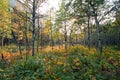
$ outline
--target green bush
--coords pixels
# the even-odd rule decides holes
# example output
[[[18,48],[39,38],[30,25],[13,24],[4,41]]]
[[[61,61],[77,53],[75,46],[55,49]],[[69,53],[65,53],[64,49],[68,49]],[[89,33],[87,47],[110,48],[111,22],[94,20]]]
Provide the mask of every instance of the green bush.
[[[15,63],[11,69],[11,70],[10,69],[9,67],[9,70],[11,71],[13,72],[9,72],[7,74],[8,76],[4,78],[7,79],[11,78],[11,80],[42,80],[44,76],[45,72],[44,73],[45,69],[44,63],[42,59],[38,59],[40,60],[30,57],[32,58],[30,58],[27,60],[19,60]]]

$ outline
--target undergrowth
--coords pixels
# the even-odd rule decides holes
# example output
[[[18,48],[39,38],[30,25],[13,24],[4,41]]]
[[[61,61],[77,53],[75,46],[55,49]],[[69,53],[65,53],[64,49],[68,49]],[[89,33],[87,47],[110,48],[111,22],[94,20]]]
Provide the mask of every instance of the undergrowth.
[[[89,52],[88,48],[87,48],[83,46],[73,46],[75,47],[71,47],[68,51],[62,50],[55,51],[57,50],[46,52],[44,51],[39,53],[35,56],[34,57],[30,56],[27,59],[27,61],[23,56],[23,59],[18,59],[13,62],[15,63],[12,63],[9,65],[3,62],[2,60],[0,63],[0,80],[120,80],[119,74],[120,76],[120,57],[119,50],[114,49],[113,47],[109,47],[105,48],[102,54],[98,53],[96,49],[92,48]]]

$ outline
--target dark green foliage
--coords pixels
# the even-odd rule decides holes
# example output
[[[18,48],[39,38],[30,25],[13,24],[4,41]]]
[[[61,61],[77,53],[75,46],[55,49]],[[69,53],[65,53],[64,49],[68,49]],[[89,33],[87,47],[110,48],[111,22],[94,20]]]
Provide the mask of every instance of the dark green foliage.
[[[4,75],[5,79],[11,78],[13,80],[42,80],[43,77],[45,73],[44,70],[45,72],[45,68],[43,64],[44,64],[43,60],[41,59],[36,59],[31,57],[30,59],[26,60],[19,60],[12,66],[14,67],[8,68],[10,69],[5,71],[8,72],[3,74],[8,75],[6,78]]]
[[[94,80],[92,79],[101,80],[112,80],[116,78],[117,77],[119,76],[116,76],[116,69],[118,66],[116,66],[117,65],[113,62],[112,64],[111,61],[115,61],[116,62],[117,55],[115,58],[116,53],[115,55],[114,53],[114,56],[109,54],[104,54],[101,60],[100,59],[98,54],[89,55],[87,54],[82,53],[84,54],[78,54],[73,56],[69,56],[69,60],[70,62],[68,63],[72,64],[69,66],[71,66],[73,70],[74,76],[76,79],[74,80]],[[78,59],[75,61],[73,60]],[[109,59],[110,60],[107,60],[105,59]],[[112,60],[115,59],[116,59],[116,60]],[[113,58],[111,59],[109,58]],[[119,64],[119,68],[120,66]]]
[[[18,62],[17,63],[15,66],[15,70],[16,74],[15,75],[19,76],[16,78],[21,79],[23,79],[21,78],[26,79],[31,79],[35,80],[38,79],[42,79],[42,78],[44,75],[44,66],[42,61],[40,60],[36,60],[33,59],[25,61],[22,60]]]

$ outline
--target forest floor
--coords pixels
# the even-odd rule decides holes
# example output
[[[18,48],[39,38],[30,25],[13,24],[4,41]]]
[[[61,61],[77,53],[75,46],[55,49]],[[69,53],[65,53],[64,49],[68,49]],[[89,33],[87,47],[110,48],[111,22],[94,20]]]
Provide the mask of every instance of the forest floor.
[[[61,47],[61,49],[59,49],[59,46],[54,47],[54,50],[49,46],[41,50],[37,53],[36,52],[34,57],[30,56],[32,55],[27,55],[27,59],[26,57],[26,54],[23,54],[21,59],[19,52],[16,50],[11,50],[11,53],[9,48],[9,50],[5,48],[4,55],[5,61],[1,60],[0,63],[0,80],[120,80],[120,76],[119,78],[120,72],[120,50],[115,47],[108,46],[103,48],[103,52],[101,55],[95,48],[91,48],[90,52],[87,47],[81,46],[76,45],[69,48],[67,51],[65,50]],[[11,48],[15,49],[14,47]],[[24,53],[24,50],[23,51]]]

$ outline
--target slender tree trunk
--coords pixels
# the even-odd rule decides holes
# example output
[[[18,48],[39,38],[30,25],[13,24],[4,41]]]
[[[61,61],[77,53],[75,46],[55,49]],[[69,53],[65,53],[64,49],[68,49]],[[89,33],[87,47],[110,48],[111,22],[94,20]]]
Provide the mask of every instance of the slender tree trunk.
[[[101,33],[99,22],[97,18],[97,14],[94,6],[92,3],[93,2],[88,3],[90,4],[93,10],[93,14],[94,16],[97,29],[98,40],[98,44],[99,52],[102,53],[102,46]]]
[[[34,50],[35,38],[35,0],[33,0],[33,7],[32,20],[32,56],[34,56]]]
[[[4,36],[2,34],[1,46],[1,51],[3,49],[4,41]]]
[[[3,27],[2,30],[3,28],[2,32],[2,36],[1,39],[2,37],[1,44],[1,50],[3,50],[4,42],[4,22],[2,23]]]
[[[1,51],[2,51],[4,50],[3,49],[4,37],[2,35],[1,47]],[[4,59],[3,51],[2,53],[1,56],[2,60],[4,60]]]
[[[76,32],[76,44],[78,44],[78,37]]]
[[[64,50],[64,40],[61,39],[62,50],[63,48]]]
[[[4,60],[4,56],[2,52],[1,56],[2,60]]]
[[[20,35],[20,22],[19,22],[18,35],[18,42],[17,43],[20,54],[20,55],[22,59],[22,53],[20,40],[19,41]]]
[[[12,35],[15,43],[17,44],[20,54],[22,55],[22,51],[21,51],[21,45],[20,45],[20,41],[17,41],[16,37],[12,29],[11,28]],[[19,36],[19,32],[18,32],[18,36]],[[22,56],[21,57],[22,58]],[[18,31],[19,31],[19,30]]]
[[[2,34],[1,41],[1,52],[2,50],[3,52],[3,48],[4,38]],[[1,55],[2,60],[4,60],[4,56],[3,53],[2,51]],[[3,33],[4,35],[4,30]]]
[[[102,45],[101,36],[101,32],[99,23],[97,18],[97,14],[94,13],[95,22],[97,27],[97,31],[98,39],[98,47],[101,54],[102,52]]]
[[[69,42],[70,48],[72,44],[72,30],[70,30],[70,35]]]
[[[22,58],[22,52],[20,42],[19,40],[18,45],[18,46],[21,58]]]
[[[59,38],[58,39],[59,50],[61,47],[61,42]]]
[[[26,45],[25,43],[26,49],[26,60],[27,58],[27,57],[30,51],[28,50],[30,50],[30,46],[29,41],[27,34],[27,30],[26,29],[24,33],[25,35],[25,41]]]
[[[83,42],[85,47],[86,45],[86,30],[84,28],[84,41]]]
[[[44,29],[41,29],[40,33],[41,31],[41,51],[43,48],[43,34],[42,30]]]
[[[120,50],[120,29],[119,27],[118,36],[118,47]]]
[[[91,45],[90,34],[90,16],[88,14],[88,45],[89,51],[91,49]]]
[[[66,26],[66,22],[65,20],[65,24],[64,31],[65,29],[64,37],[65,41],[64,39],[65,43],[65,50],[67,50],[67,31]]]
[[[38,24],[37,37],[37,45],[36,43],[37,47],[36,50],[38,53],[39,49],[40,39],[40,23],[38,18]]]
[[[51,32],[51,38],[50,42],[51,40],[51,46],[53,51],[53,41],[52,30],[52,25],[50,26]]]
[[[37,42],[36,46],[37,46],[36,50],[38,53],[39,49],[40,40],[39,36],[40,38],[39,34],[37,34],[38,36]]]
[[[90,46],[93,47],[93,45],[92,40],[93,42],[92,37],[92,24],[90,22]]]
[[[51,37],[50,42],[52,49],[53,51],[53,41],[54,43],[52,33],[53,33],[52,30],[52,22],[51,22],[50,29],[51,33],[50,31],[50,39]],[[52,20],[51,17],[52,17],[51,13],[51,9],[50,12],[50,21]]]
[[[105,44],[103,45],[107,46],[107,38],[106,40],[107,36],[107,32],[105,30],[104,34],[105,38]]]

